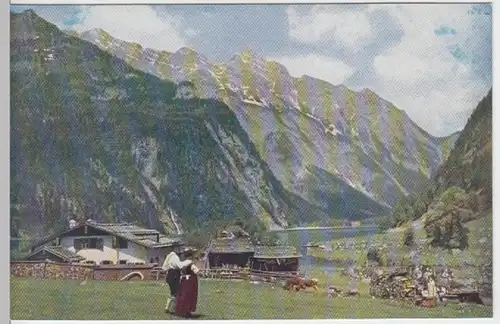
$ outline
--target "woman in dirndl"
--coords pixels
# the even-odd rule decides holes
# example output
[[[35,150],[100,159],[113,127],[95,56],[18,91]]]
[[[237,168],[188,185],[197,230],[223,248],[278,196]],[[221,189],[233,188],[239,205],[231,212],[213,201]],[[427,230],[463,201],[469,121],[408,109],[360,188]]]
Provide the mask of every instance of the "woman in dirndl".
[[[193,312],[196,310],[198,295],[198,275],[199,270],[192,262],[191,264],[183,268],[181,279],[178,290],[177,298],[177,302],[175,312],[176,316],[187,317],[191,317]]]

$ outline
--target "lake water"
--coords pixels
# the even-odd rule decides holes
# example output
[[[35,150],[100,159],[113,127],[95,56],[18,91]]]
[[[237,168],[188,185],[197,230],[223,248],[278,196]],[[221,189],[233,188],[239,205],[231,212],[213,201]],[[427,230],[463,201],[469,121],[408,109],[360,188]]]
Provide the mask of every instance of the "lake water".
[[[312,269],[322,268],[328,274],[333,274],[339,270],[339,266],[332,261],[320,259],[317,259],[307,255],[307,248],[304,246],[311,242],[328,245],[327,242],[335,239],[362,236],[370,236],[376,233],[377,228],[374,226],[362,226],[364,227],[353,228],[349,227],[341,228],[300,229],[276,231],[282,244],[296,247],[301,254],[299,271],[304,273],[307,275],[310,271]]]

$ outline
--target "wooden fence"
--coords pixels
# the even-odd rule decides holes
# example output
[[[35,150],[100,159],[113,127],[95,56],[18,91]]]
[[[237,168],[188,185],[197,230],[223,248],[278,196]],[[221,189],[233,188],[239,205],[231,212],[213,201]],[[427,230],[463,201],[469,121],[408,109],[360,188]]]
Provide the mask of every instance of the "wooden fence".
[[[166,271],[156,266],[150,265],[101,265],[97,266],[93,265],[60,263],[40,261],[14,261],[10,263],[10,272],[12,276],[19,277],[33,277],[43,279],[106,280],[120,280],[133,272],[145,280],[149,280],[164,281],[166,277]],[[246,280],[270,282],[284,280],[298,275],[303,276],[299,273],[290,273],[265,271],[245,269],[231,269],[220,268],[216,269],[200,269],[199,278],[212,279],[241,280]]]
[[[265,281],[269,281],[284,280],[298,275],[303,277],[303,275],[297,272],[276,272],[256,270],[242,269],[236,269],[216,268],[214,269],[200,269],[199,275],[201,278],[214,279],[244,280]]]

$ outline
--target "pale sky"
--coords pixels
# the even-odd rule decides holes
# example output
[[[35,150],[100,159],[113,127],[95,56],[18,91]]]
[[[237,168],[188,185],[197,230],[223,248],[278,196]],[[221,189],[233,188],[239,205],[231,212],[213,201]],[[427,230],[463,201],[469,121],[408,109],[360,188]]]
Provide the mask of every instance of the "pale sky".
[[[248,47],[261,56],[276,60],[285,65],[293,76],[309,75],[337,84],[343,84],[355,90],[369,88],[407,113],[419,125],[433,135],[443,136],[462,129],[475,106],[486,95],[492,84],[492,11],[490,5],[466,4],[332,4],[328,5],[203,5],[63,6],[11,6],[11,10],[16,12],[31,8],[42,17],[63,29],[74,29],[80,31],[101,27],[116,38],[139,43],[145,47],[161,50],[175,51],[187,45],[218,63],[224,61]]]

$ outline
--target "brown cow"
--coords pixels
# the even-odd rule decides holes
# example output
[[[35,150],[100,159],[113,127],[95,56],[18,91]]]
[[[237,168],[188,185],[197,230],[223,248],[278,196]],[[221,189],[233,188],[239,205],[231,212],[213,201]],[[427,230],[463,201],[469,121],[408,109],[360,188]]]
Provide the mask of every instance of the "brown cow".
[[[292,277],[294,278],[290,278],[285,281],[284,289],[290,291],[294,289],[297,291],[304,290],[309,287],[313,288],[315,292],[316,290],[317,292],[319,280],[315,278],[311,279],[305,279],[298,277]]]
[[[294,289],[296,289],[298,292],[300,289],[300,287],[303,279],[299,277],[294,277],[286,279],[284,286],[284,289],[290,291]]]

